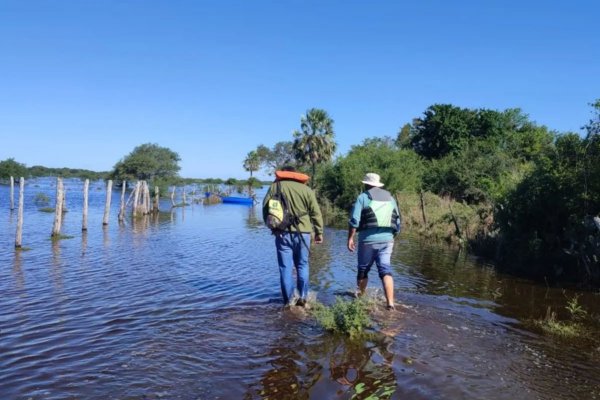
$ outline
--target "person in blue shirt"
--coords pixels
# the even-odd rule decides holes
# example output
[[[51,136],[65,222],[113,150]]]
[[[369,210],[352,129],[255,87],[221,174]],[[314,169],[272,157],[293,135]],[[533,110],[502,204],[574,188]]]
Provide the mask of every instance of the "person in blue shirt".
[[[367,173],[361,182],[365,185],[365,191],[358,196],[353,208],[349,223],[347,248],[353,253],[357,248],[354,239],[358,231],[358,264],[357,279],[358,295],[364,295],[368,282],[368,274],[374,262],[377,266],[379,276],[382,282],[388,310],[395,310],[394,295],[394,284],[391,269],[391,256],[393,249],[395,235],[399,233],[401,224],[401,215],[394,197],[387,191],[381,188],[385,185],[380,180],[380,176],[375,173]]]

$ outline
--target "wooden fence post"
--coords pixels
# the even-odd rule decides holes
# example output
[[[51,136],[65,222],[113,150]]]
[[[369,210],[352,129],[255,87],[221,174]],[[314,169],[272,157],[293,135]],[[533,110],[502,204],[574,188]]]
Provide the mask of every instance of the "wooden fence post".
[[[108,225],[109,219],[110,210],[111,202],[112,184],[112,180],[108,180],[107,184],[106,195],[105,207],[103,220],[103,224],[104,226]]]
[[[154,205],[153,212],[157,214],[159,211],[159,187],[157,186],[155,186],[155,190]]]
[[[126,182],[124,179],[122,182],[122,188],[120,202],[120,207],[118,217],[119,224],[123,222],[125,217],[125,209],[126,205],[125,202]]]
[[[145,213],[146,215],[150,214],[151,206],[151,198],[150,193],[149,186],[147,181],[144,181],[145,195]]]
[[[15,248],[19,250],[22,246],[22,239],[23,219],[24,197],[24,189],[25,181],[23,177],[20,177],[19,203],[18,204],[17,228],[16,232]]]
[[[52,232],[52,237],[59,237],[61,229],[62,221],[62,214],[63,214],[62,210],[64,202],[63,199],[64,194],[62,178],[58,177],[56,185],[56,196],[55,215]]]
[[[14,210],[14,177],[12,176],[10,176],[10,209],[11,211]]]
[[[137,219],[138,213],[139,194],[141,183],[140,181],[137,181],[133,192],[133,201],[132,205],[133,217]]]
[[[88,201],[89,183],[89,179],[84,180],[83,197],[83,204],[82,225],[82,231],[87,231],[88,227]]]

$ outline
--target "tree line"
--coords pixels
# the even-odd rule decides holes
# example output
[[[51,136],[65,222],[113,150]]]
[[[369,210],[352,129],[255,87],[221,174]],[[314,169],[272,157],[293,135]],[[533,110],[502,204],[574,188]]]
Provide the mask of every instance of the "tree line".
[[[243,167],[251,173],[263,169],[269,173],[285,164],[292,164],[310,174],[320,198],[347,212],[362,189],[360,181],[366,171],[378,172],[392,193],[430,193],[490,212],[483,217],[491,221],[490,230],[466,244],[473,250],[494,258],[503,269],[517,274],[557,281],[570,281],[600,286],[600,99],[592,104],[592,118],[583,126],[584,136],[571,132],[557,132],[534,122],[520,109],[495,110],[462,108],[449,104],[435,104],[427,108],[423,114],[401,128],[395,137],[371,137],[354,146],[345,154],[332,159],[336,146],[332,119],[325,110],[311,109],[301,118],[299,131],[295,131],[291,140],[279,142],[270,148],[262,144],[248,153]]]

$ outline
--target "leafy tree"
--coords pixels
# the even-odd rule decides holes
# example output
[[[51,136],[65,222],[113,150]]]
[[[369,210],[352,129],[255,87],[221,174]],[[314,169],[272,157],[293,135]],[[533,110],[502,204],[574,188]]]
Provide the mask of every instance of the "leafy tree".
[[[336,145],[334,138],[333,121],[325,110],[312,108],[301,118],[301,131],[295,131],[293,147],[296,160],[302,164],[310,164],[312,173],[311,187],[314,185],[316,170],[317,165],[331,160],[336,150]]]
[[[116,163],[110,175],[111,179],[122,180],[152,180],[156,178],[167,179],[178,178],[179,164],[180,158],[177,153],[165,147],[161,147],[157,144],[146,143],[136,147],[132,152]]]
[[[411,124],[407,123],[400,130],[397,135],[396,144],[399,148],[410,148],[410,137],[412,126]]]
[[[269,151],[264,160],[264,164],[267,169],[268,173],[271,174],[275,171],[280,169],[284,166],[288,165],[292,165],[295,163],[294,154],[293,142],[289,141],[280,141],[275,144]]]
[[[250,175],[252,178],[253,172],[260,170],[261,160],[259,155],[256,151],[252,151],[247,154],[247,156],[243,162],[243,166],[245,170],[250,172]]]
[[[450,153],[461,149],[467,143],[477,119],[477,115],[475,111],[467,109],[463,109],[449,104],[436,104],[429,107],[424,113],[424,117],[415,119],[413,123],[413,127],[410,142],[413,149],[422,156],[428,159],[435,159],[440,158]]]
[[[28,171],[25,165],[15,161],[14,158],[9,158],[3,161],[0,161],[0,178],[10,178],[11,176],[18,180],[20,177],[24,177],[28,176]]]
[[[361,182],[366,172],[377,172],[385,184],[385,188],[393,194],[400,191],[417,191],[421,186],[421,180],[424,170],[423,161],[412,150],[398,149],[391,138],[371,138],[364,141],[361,145],[353,146],[347,155],[337,159],[333,165],[324,166],[318,175],[318,184],[320,192],[339,208],[346,210],[351,207],[363,187]]]

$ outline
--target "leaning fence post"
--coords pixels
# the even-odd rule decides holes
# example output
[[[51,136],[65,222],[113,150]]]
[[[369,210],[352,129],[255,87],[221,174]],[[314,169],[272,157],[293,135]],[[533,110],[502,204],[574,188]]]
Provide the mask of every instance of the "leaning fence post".
[[[84,180],[83,197],[83,204],[82,225],[82,231],[87,231],[88,219],[88,199],[89,183],[89,179]]]
[[[10,176],[10,209],[11,211],[14,210],[14,177],[12,176]]]
[[[56,185],[56,196],[55,215],[52,233],[51,237],[59,237],[61,229],[62,222],[63,206],[64,203],[63,198],[64,195],[62,178],[58,177]]]
[[[24,187],[25,181],[23,177],[21,177],[20,180],[19,201],[18,206],[17,227],[16,231],[15,248],[18,249],[22,247],[22,233],[23,223],[24,191]]]

